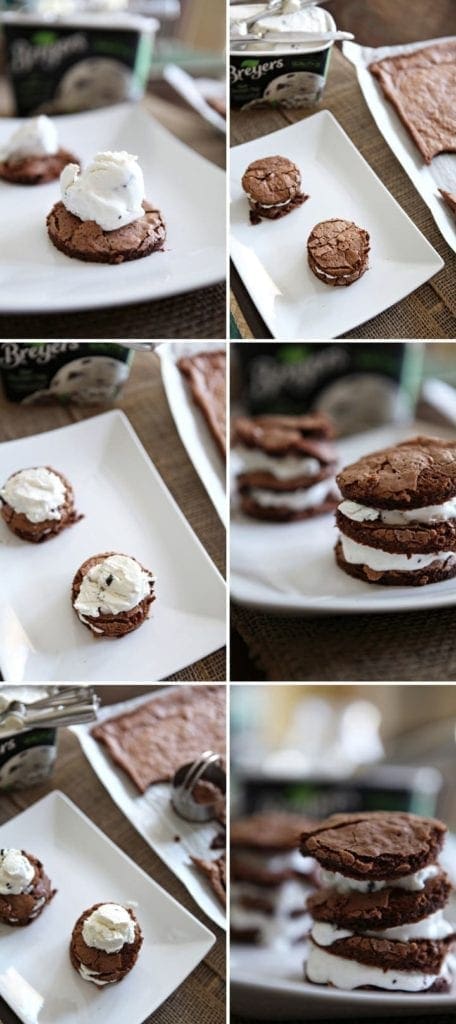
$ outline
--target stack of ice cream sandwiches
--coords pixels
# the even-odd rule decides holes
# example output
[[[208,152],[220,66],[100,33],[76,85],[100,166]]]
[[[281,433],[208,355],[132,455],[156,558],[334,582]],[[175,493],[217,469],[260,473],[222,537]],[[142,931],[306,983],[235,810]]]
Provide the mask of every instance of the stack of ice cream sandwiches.
[[[315,413],[301,416],[265,415],[251,418],[241,417],[234,424],[235,461],[238,466],[237,483],[242,511],[254,518],[281,522],[300,520],[334,510],[337,504],[334,479],[337,457],[332,442],[332,426],[326,415]]]
[[[454,928],[445,918],[444,912],[451,890],[450,883],[438,860],[447,828],[439,821],[400,812],[336,814],[303,832],[301,846],[302,855],[315,857],[321,867],[322,888],[308,899],[307,907],[314,919],[310,937],[306,973],[308,981],[347,990],[366,988],[411,992],[446,992],[451,984],[451,951],[456,939]]]
[[[366,455],[340,472],[337,480],[343,499],[337,510],[337,523],[341,536],[336,546],[336,558],[340,568],[350,575],[373,584],[419,586],[452,578],[456,575],[456,442],[427,437],[417,437],[389,448]]]
[[[310,856],[303,858],[299,851],[299,840],[303,829],[313,827],[310,819],[292,813],[268,811],[233,821],[231,827],[231,934],[233,941],[269,946],[288,946],[304,940],[309,929],[310,919],[305,907],[306,898],[314,888],[316,864]]]

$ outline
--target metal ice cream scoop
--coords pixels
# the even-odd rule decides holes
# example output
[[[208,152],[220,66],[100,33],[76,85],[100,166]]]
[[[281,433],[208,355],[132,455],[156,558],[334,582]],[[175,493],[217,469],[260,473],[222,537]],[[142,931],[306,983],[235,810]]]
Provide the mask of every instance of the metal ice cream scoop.
[[[52,692],[45,697],[29,704],[22,701],[5,697],[0,691],[0,731],[4,733],[8,732],[15,733],[38,726],[54,727],[65,726],[95,720],[100,701],[98,696],[91,687],[53,687]]]
[[[195,790],[199,782],[212,783],[220,792],[222,797],[226,791],[226,774],[222,766],[222,757],[207,749],[199,759],[182,766],[175,773],[172,784],[171,803],[177,814],[186,820],[198,822],[206,822],[216,817],[216,802],[200,803],[195,798]]]

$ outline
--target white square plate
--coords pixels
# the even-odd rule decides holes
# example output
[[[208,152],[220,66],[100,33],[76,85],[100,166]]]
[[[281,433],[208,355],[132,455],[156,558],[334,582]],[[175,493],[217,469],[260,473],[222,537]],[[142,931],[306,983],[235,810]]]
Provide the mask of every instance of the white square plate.
[[[191,862],[190,856],[213,859],[220,856],[222,850],[212,851],[210,847],[212,840],[220,831],[220,826],[214,821],[203,824],[185,821],[175,813],[170,801],[171,787],[169,782],[150,785],[145,793],[141,794],[125,772],[115,764],[107,749],[91,735],[92,725],[80,725],[72,727],[89,762],[113,800],[149,845],[186,887],[203,911],[221,928],[226,928],[226,916],[208,881]],[[97,720],[101,722],[131,710],[167,691],[161,690],[154,693],[117,704],[104,707],[99,710]],[[202,736],[202,746],[207,746]],[[176,842],[176,834],[180,841]]]
[[[123,412],[112,411],[60,429],[0,445],[1,482],[19,468],[46,464],[62,470],[74,486],[76,507],[86,518],[45,543],[35,545],[19,540],[0,519],[0,535],[2,592],[0,596],[0,667],[6,681],[155,681],[168,676],[225,645],[225,583],[170,495]],[[132,555],[156,574],[156,600],[151,607],[150,618],[136,631],[117,640],[95,637],[79,620],[71,606],[70,589],[75,571],[89,555],[112,550]]]
[[[279,523],[256,521],[234,510],[231,526],[231,597],[240,603],[273,613],[297,615],[342,614],[407,611],[448,606],[456,603],[456,579],[419,587],[393,587],[372,585],[350,577],[337,566],[333,550],[337,536],[334,515],[325,515],[294,523]],[[343,439],[336,444],[340,467],[350,464],[363,455],[413,436],[435,434],[435,425],[417,423],[411,428],[395,426],[369,431]],[[454,438],[454,433],[439,427],[440,435]]]
[[[168,342],[159,346],[156,351],[160,358],[162,379],[171,412],[181,440],[223,524],[226,525],[227,513],[226,484],[226,466],[202,412],[194,402],[188,382],[177,366],[178,359],[188,355],[194,355],[201,351],[218,351],[227,347],[222,343],[214,342]]]
[[[441,269],[443,261],[384,186],[330,113],[322,111],[306,119],[231,150],[231,254],[240,276],[273,336],[280,339],[322,339],[335,338],[365,322],[402,299]],[[350,287],[330,287],[319,281],[308,267],[306,243],[312,229],[318,222],[335,217],[351,220],[369,232],[371,240],[370,269]],[[254,227],[249,223],[248,200],[241,186],[242,175],[249,163],[256,159],[279,153],[295,161],[301,170],[303,190],[311,196],[301,207],[278,221],[264,220]]]
[[[430,165],[425,164],[423,158],[397,113],[392,103],[388,101],[379,82],[368,69],[369,64],[386,57],[413,52],[426,46],[447,41],[455,37],[447,37],[440,39],[430,40],[404,45],[375,48],[363,47],[353,42],[343,42],[343,55],[355,66],[359,84],[365,100],[380,132],[431,212],[438,228],[450,247],[456,252],[456,221],[454,215],[437,191],[439,187],[451,192],[456,192],[456,153],[439,154]]]
[[[54,247],[47,236],[46,215],[60,197],[59,182],[33,187],[12,185],[0,180],[0,216],[4,243],[0,250],[0,313],[53,312],[103,307],[150,300],[210,285],[225,278],[225,174],[177,140],[140,107],[122,104],[111,108],[57,118],[60,142],[85,164],[100,150],[126,150],[138,156],[144,174],[147,198],[161,209],[167,226],[167,239],[164,252],[156,252],[145,258],[118,265],[87,263],[66,256]],[[0,119],[0,147],[18,124],[16,119]]]
[[[0,994],[24,1024],[123,1024],[141,1024],[184,980],[203,958],[214,943],[214,936],[143,871],[59,791],[55,791],[0,827],[0,846],[28,849],[38,856],[58,891],[51,903],[28,929],[0,926],[1,959],[0,964]],[[76,920],[85,909],[102,900],[120,902],[135,901],[144,941],[138,961],[131,973],[119,984],[100,989],[82,980],[71,965],[68,952],[71,933]]]

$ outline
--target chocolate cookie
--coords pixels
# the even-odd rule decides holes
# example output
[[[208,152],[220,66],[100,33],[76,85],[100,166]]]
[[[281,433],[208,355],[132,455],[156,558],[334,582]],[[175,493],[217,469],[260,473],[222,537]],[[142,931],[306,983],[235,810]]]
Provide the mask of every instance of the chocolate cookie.
[[[305,855],[315,857],[324,868],[333,872],[339,872],[352,878],[373,880],[394,879],[412,874],[429,864],[434,863],[442,847],[447,830],[445,825],[436,819],[426,818],[403,812],[365,812],[357,814],[335,814],[312,828],[303,830],[301,841],[301,852]]]
[[[38,521],[33,521],[23,512],[16,511],[4,496],[8,483],[23,474],[31,472],[29,470],[20,470],[9,477],[0,494],[1,514],[10,531],[23,540],[34,543],[40,543],[50,539],[60,533],[65,529],[81,520],[84,516],[78,513],[74,506],[74,493],[71,483],[63,474],[49,466],[43,467],[31,467],[32,472],[43,469],[58,478],[63,483],[63,497],[60,505],[53,511],[59,517],[42,519]]]
[[[260,850],[268,853],[298,849],[301,835],[305,828],[311,828],[316,825],[315,820],[303,815],[277,811],[265,811],[235,820],[231,824],[230,840],[232,848],[241,847],[253,850]]]
[[[368,268],[368,257],[370,249],[370,241],[368,232],[350,221],[334,218],[318,223],[312,230],[307,243],[308,262],[312,271],[323,283],[333,286],[347,286],[358,280]]]
[[[354,935],[346,938],[335,940],[329,948],[325,948],[325,952],[349,960],[354,960],[358,963],[380,968],[384,971],[389,970],[395,970],[428,975],[439,975],[443,967],[444,961],[454,942],[454,936],[450,935],[446,940],[419,940],[403,942],[395,940],[382,939],[363,935]],[[313,940],[314,945],[319,945]]]
[[[223,756],[225,751],[225,733],[226,695],[224,686],[201,686],[183,686],[177,687],[142,704],[133,711],[113,717],[95,726],[92,730],[92,736],[106,746],[112,758],[130,777],[142,794],[154,783],[171,780],[176,770],[184,763],[199,759],[203,749],[210,749]]]
[[[326,438],[331,438],[332,428],[328,419],[320,414],[297,417],[278,416],[242,417],[234,423],[234,441],[238,458],[244,467],[237,475],[241,510],[253,518],[280,522],[300,520],[334,510],[337,500],[333,481],[336,465],[336,451]]]
[[[4,894],[0,893],[0,922],[14,926],[25,926],[30,924],[38,917],[53,898],[57,890],[52,888],[50,880],[46,874],[43,865],[40,860],[25,850],[21,850],[22,856],[26,858],[34,869],[34,874],[32,880],[24,892],[16,894],[8,893]]]
[[[287,812],[265,811],[234,821],[231,826],[231,935],[233,940],[268,945],[279,939],[283,944],[292,945],[303,940],[309,928],[309,918],[305,905],[307,897],[315,885],[315,862],[309,858],[303,858],[299,852],[299,837],[305,827],[312,827],[313,822],[307,816]]]
[[[378,79],[386,97],[392,104],[422,155],[426,163],[430,164],[434,156],[440,153],[456,151],[456,117],[454,99],[456,88],[456,41],[451,40],[422,48],[410,53],[385,58],[370,65],[369,70]]]
[[[66,255],[83,261],[116,264],[141,258],[147,256],[154,251],[163,249],[166,236],[165,225],[160,211],[147,202],[143,202],[144,215],[131,223],[113,231],[105,231],[94,221],[83,221],[66,209],[63,203],[58,201],[47,216],[47,225],[49,237],[55,246]]]
[[[435,876],[426,881],[423,889],[412,891],[395,887],[386,887],[373,892],[340,891],[335,888],[324,888],[308,897],[307,906],[314,920],[331,923],[338,927],[359,932],[389,929],[405,923],[413,923],[423,919],[443,908],[448,901],[451,891],[451,885],[447,876],[442,870]]]
[[[249,165],[242,178],[242,187],[249,197],[250,218],[251,224],[258,224],[263,218],[270,219],[279,219],[301,205],[309,197],[301,191],[301,175],[298,167],[290,159],[279,156],[272,156],[259,159]]]
[[[81,622],[97,636],[102,636],[110,638],[119,638],[137,629],[148,618],[150,606],[155,599],[154,588],[154,577],[135,559],[130,556],[121,556],[130,560],[149,576],[149,593],[131,608],[122,610],[116,613],[104,612],[99,608],[99,614],[95,616],[87,613],[83,614],[76,606],[83,583],[92,568],[119,553],[113,552],[106,552],[89,557],[78,569],[72,583],[72,603]],[[104,591],[117,582],[110,570],[105,581]]]
[[[344,498],[380,509],[419,508],[440,504],[456,496],[456,442],[437,438],[419,436],[385,449],[368,454],[342,470],[337,477],[337,482]]]
[[[83,925],[93,912],[105,905],[99,902],[83,912],[76,922],[72,933],[70,947],[70,957],[73,967],[85,980],[90,981],[101,987],[120,982],[133,968],[138,958],[143,941],[142,932],[134,912],[129,908],[125,908],[134,925],[134,941],[130,943],[125,943],[119,951],[109,953],[102,949],[87,945],[83,936]]]
[[[191,859],[196,868],[207,878],[220,903],[224,908],[226,905],[226,861],[225,854],[223,854],[214,860],[209,860],[192,856]]]
[[[453,578],[456,574],[456,553],[441,560],[437,557],[427,564],[423,564],[421,568],[400,570],[389,568],[376,569],[363,562],[364,555],[362,551],[358,554],[360,561],[354,562],[347,561],[344,551],[343,543],[340,539],[335,546],[335,553],[336,561],[340,568],[352,577],[368,583],[386,586],[423,586],[441,582]],[[426,556],[422,555],[421,559],[425,563]]]
[[[456,443],[433,438],[418,437],[392,447],[365,456],[340,472],[336,480],[344,498],[335,515],[341,536],[335,548],[338,566],[353,577],[377,584],[421,586],[451,578],[456,574]]]
[[[61,148],[55,154],[42,156],[29,156],[16,161],[0,161],[0,178],[14,184],[33,186],[50,182],[59,178],[62,170],[69,163],[79,163],[78,159],[71,153]]]
[[[442,189],[438,189],[441,195],[450,209],[452,213],[456,215],[456,193],[451,193]]]

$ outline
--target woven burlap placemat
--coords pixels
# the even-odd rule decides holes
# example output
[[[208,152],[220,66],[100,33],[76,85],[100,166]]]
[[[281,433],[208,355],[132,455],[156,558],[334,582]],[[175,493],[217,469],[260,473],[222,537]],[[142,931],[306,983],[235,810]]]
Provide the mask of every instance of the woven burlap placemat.
[[[342,336],[348,338],[448,338],[453,339],[456,335],[456,257],[441,235],[428,209],[379,132],[366,105],[357,81],[355,70],[336,47],[332,55],[327,86],[322,100],[316,110],[329,109],[372,168],[401,206],[446,262],[444,268],[432,279],[403,300],[366,323]],[[264,107],[253,110],[232,111],[231,120],[232,145],[240,144],[298,121],[309,114],[302,108],[297,110],[273,109]],[[255,338],[271,337],[243,288],[236,285],[236,297],[240,310]],[[235,308],[233,312],[241,337],[249,337],[248,332],[243,333],[242,317],[238,319]]]
[[[125,413],[168,488],[207,552],[221,573],[225,576],[226,538],[225,531],[201,481],[193,467],[177,433],[162,386],[159,359],[153,352],[135,352],[130,376],[116,404]],[[0,394],[0,441],[38,433],[71,423],[105,411],[104,408],[85,407],[23,406],[7,401]],[[226,677],[225,649],[212,654],[172,676],[173,680],[200,681],[224,681]]]
[[[232,605],[232,623],[244,640],[251,656],[268,681],[315,681],[362,682],[383,681],[456,681],[456,608],[444,608],[408,613],[287,618],[269,615]]]
[[[446,1014],[429,1016],[428,1014],[417,1016],[414,1013],[412,1017],[405,1019],[413,1020],[414,1024],[453,1024],[454,1020],[454,1015],[447,1012]],[[351,1024],[366,1024],[366,1018],[372,1024],[384,1024],[387,1018],[390,1024],[404,1024],[404,1017],[391,1016],[379,1018],[369,1014],[369,1016],[360,1018],[351,1016],[350,1019]],[[338,1018],[334,1012],[331,1017],[324,1019],[319,1017],[317,1021],[306,1016],[305,1019],[306,1024],[330,1024],[339,1019],[347,1020],[347,1018]],[[231,1024],[259,1024],[258,1020],[231,1015]],[[303,1024],[304,1017],[299,1020],[289,1021],[288,1024]],[[425,994],[423,998],[425,1000]]]
[[[197,968],[156,1012],[147,1017],[143,1024],[221,1024],[225,1023],[225,934],[206,917],[185,888],[137,832],[111,799],[84,756],[76,737],[67,730],[61,730],[56,767],[52,779],[46,784],[26,790],[3,794],[0,809],[0,825],[54,789],[62,790],[111,840],[185,908],[193,914],[215,934],[216,941]],[[7,1008],[0,1005],[0,1024],[19,1024],[18,1018]],[[154,964],[150,963],[151,992],[153,990]],[[58,882],[58,888],[63,891],[68,881],[63,878]],[[39,837],[35,836],[33,841],[39,846]],[[124,1020],[129,1020],[127,1005]],[[118,995],[122,999],[121,986]]]
[[[60,314],[0,315],[0,337],[10,339],[28,339],[32,338],[55,339],[67,338],[84,339],[167,339],[201,339],[226,338],[226,286],[222,283],[214,286],[152,302],[83,312]]]

